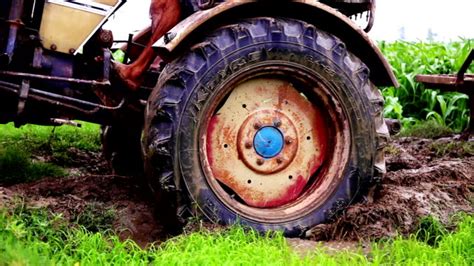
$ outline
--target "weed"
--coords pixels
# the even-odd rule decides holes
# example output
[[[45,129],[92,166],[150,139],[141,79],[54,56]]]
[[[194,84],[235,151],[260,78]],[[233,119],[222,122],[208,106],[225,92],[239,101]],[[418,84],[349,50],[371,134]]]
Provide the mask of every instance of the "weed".
[[[418,228],[415,235],[417,240],[428,244],[432,246],[437,246],[444,236],[448,233],[444,225],[440,223],[437,219],[431,216],[426,216],[428,217],[424,217],[419,221]]]
[[[431,143],[429,147],[431,151],[436,152],[434,153],[438,156],[443,156],[447,154],[454,154],[460,157],[470,156],[474,156],[474,142],[464,141],[451,141],[449,142],[435,142]]]
[[[16,147],[7,147],[0,150],[0,183],[9,185],[13,184],[33,181],[43,177],[53,177],[64,176],[66,172],[62,168],[49,163],[31,161],[30,154]]]
[[[399,136],[404,137],[409,137],[409,136],[413,137],[426,138],[437,138],[450,135],[454,132],[451,129],[444,125],[442,125],[432,120],[426,121],[421,121],[415,124],[410,127],[403,127],[402,131],[400,132]]]
[[[387,154],[389,154],[393,156],[397,156],[401,154],[401,150],[393,145],[390,144],[388,145],[384,148],[384,152]]]
[[[434,219],[427,218],[421,223],[419,233],[407,239],[398,238],[380,243],[373,243],[371,251],[368,256],[361,253],[348,251],[328,254],[323,248],[319,248],[302,257],[290,249],[281,233],[273,233],[265,235],[237,226],[211,233],[204,231],[181,235],[170,240],[159,246],[152,246],[145,250],[139,248],[132,240],[120,241],[114,234],[93,233],[76,224],[68,225],[60,216],[51,214],[42,209],[32,209],[21,203],[18,207],[0,211],[0,262],[7,264],[36,265],[74,264],[89,265],[242,265],[402,265],[410,264],[415,265],[472,265],[474,261],[474,252],[472,246],[474,235],[474,217],[465,215],[458,220],[457,231],[452,233],[443,230]],[[429,245],[428,241],[435,241],[436,245]]]
[[[2,125],[0,125],[0,146],[8,146],[21,147],[26,151],[30,153],[45,153],[49,154],[56,153],[65,153],[72,147],[82,150],[95,152],[100,151],[100,126],[92,123],[81,122],[82,126],[79,128],[68,126],[53,127],[49,126],[25,125],[20,128],[15,128],[13,123]]]
[[[104,203],[95,202],[87,204],[85,208],[79,212],[75,214],[73,220],[79,225],[91,232],[103,232],[112,230],[113,221],[115,220],[116,212],[114,208],[104,206]]]

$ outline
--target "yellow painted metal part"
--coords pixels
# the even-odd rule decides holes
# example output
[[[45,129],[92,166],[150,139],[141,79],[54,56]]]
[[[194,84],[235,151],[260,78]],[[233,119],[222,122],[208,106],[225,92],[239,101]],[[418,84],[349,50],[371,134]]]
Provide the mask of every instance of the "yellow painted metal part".
[[[43,12],[43,16],[40,28],[40,35],[43,45],[47,49],[54,50],[59,52],[66,53],[76,52],[83,45],[121,1],[117,0],[96,0],[91,2],[105,5],[110,7],[109,12],[105,13],[93,12],[68,6],[52,1],[46,1]]]

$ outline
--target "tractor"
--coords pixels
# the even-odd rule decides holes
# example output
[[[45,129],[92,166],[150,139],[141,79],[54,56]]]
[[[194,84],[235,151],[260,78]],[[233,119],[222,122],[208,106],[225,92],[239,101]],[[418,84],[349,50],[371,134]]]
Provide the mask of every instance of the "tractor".
[[[131,90],[122,84],[114,71],[113,44],[113,34],[101,27],[125,1],[117,0],[7,0],[0,3],[0,123],[54,125],[69,124],[73,119],[102,124],[103,153],[116,173],[145,176],[149,187],[155,196],[159,215],[165,225],[176,228],[195,215],[225,225],[238,223],[262,232],[277,230],[288,236],[302,236],[311,228],[334,218],[350,204],[361,200],[386,171],[383,150],[390,136],[383,115],[383,99],[378,86],[399,86],[390,66],[368,34],[374,20],[375,0],[237,0],[233,1],[181,0],[182,20],[152,45],[162,62],[143,74],[143,83],[138,90]],[[150,36],[150,30],[145,30],[126,41],[120,49],[125,53],[125,64],[135,61]]]

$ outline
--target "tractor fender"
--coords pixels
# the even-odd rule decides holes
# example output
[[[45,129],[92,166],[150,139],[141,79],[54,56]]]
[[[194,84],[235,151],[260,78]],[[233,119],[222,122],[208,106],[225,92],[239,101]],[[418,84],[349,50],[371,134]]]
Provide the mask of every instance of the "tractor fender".
[[[366,33],[347,17],[335,9],[314,0],[271,1],[267,0],[236,0],[234,1],[226,1],[212,8],[196,12],[179,23],[169,31],[152,46],[161,57],[167,59],[172,59],[180,55],[182,50],[192,45],[194,40],[219,26],[231,24],[243,18],[264,16],[275,17],[284,17],[302,20],[311,24],[322,30],[334,35],[346,44],[348,50],[362,60],[371,71],[370,79],[376,86],[400,86],[388,62],[384,57],[374,41],[372,41]]]

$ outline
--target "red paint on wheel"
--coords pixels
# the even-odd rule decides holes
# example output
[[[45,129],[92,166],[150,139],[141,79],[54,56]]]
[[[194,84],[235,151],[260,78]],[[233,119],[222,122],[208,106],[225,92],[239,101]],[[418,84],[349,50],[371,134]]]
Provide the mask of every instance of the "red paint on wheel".
[[[218,116],[216,115],[214,115],[210,120],[208,124],[206,138],[206,149],[207,157],[209,165],[211,168],[212,170],[213,157],[212,140],[212,136],[214,136],[214,132],[217,124],[218,122]]]
[[[306,181],[303,176],[299,175],[296,179],[292,185],[288,186],[288,189],[282,194],[280,198],[269,201],[259,201],[245,202],[248,204],[255,207],[266,208],[278,207],[288,203],[292,201],[298,197],[301,193],[306,184]]]

